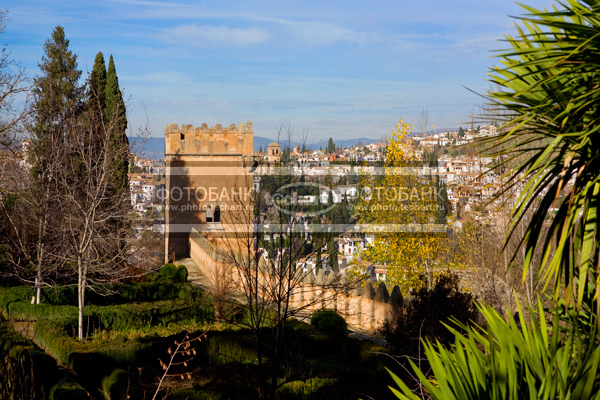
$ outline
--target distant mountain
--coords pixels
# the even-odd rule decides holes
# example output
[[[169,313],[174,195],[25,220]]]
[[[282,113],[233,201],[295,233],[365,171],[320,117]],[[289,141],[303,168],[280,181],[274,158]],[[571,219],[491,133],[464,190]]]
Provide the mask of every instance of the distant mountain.
[[[130,144],[134,153],[143,158],[156,159],[160,159],[164,158],[164,138],[160,137],[141,138],[129,137]],[[377,142],[377,140],[366,138],[362,138],[339,140],[333,139],[336,146],[347,147],[354,147],[359,141],[364,145]],[[271,142],[277,142],[275,139],[258,136],[254,136],[254,151],[257,151],[262,147],[264,151]],[[307,149],[313,150],[326,147],[328,140],[312,140],[306,143]],[[301,143],[297,141],[290,141],[289,144],[292,149],[295,146],[303,147]],[[278,142],[283,147],[288,145],[287,141],[283,141]]]
[[[133,137],[129,137],[130,147],[133,152],[140,157],[144,158],[155,159],[160,159],[164,158],[164,151],[165,146],[164,137],[156,138],[158,137],[141,138]]]

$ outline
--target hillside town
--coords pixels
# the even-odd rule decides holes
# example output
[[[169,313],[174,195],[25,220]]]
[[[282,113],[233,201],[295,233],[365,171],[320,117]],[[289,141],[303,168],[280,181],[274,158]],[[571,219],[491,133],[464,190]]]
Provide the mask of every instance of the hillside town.
[[[343,273],[346,269],[360,260],[360,253],[374,241],[374,234],[357,231],[358,220],[353,208],[359,200],[361,174],[375,175],[380,171],[384,171],[388,143],[358,143],[351,147],[337,148],[332,137],[326,149],[301,150],[300,146],[284,147],[275,142],[254,152],[254,157],[260,161],[260,165],[254,173],[254,189],[256,193],[264,188],[265,177],[279,173],[277,167],[285,165],[296,179],[321,183],[317,193],[297,193],[296,202],[301,205],[323,204],[344,205],[348,210],[348,217],[327,221],[341,224],[332,243],[323,243],[321,259],[323,273],[328,274],[334,267]],[[451,230],[461,229],[464,220],[479,220],[483,223],[493,223],[485,207],[500,189],[502,183],[496,170],[492,167],[495,159],[475,155],[469,149],[474,140],[496,134],[496,128],[492,125],[483,125],[475,128],[414,136],[402,139],[409,158],[421,161],[429,173],[436,176],[439,184],[443,185],[448,204],[447,221]],[[130,164],[129,182],[132,209],[139,217],[138,232],[150,231],[161,236],[165,231],[165,181],[166,171],[165,160],[153,160],[135,157]],[[376,281],[385,281],[388,267],[364,261],[364,265]],[[314,268],[318,262],[314,254],[308,259],[301,259],[296,262],[307,270],[312,264],[315,275],[319,268]],[[315,221],[314,217],[299,214],[298,221],[307,226]],[[361,194],[368,199],[370,195],[368,189]],[[328,248],[335,245],[335,253]]]

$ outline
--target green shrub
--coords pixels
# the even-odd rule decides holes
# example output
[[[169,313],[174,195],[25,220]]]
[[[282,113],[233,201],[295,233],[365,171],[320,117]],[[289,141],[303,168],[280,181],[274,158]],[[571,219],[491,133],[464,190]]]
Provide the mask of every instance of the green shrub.
[[[158,280],[175,283],[183,283],[187,282],[188,274],[188,270],[184,265],[176,266],[174,264],[168,263],[163,266],[159,271],[159,275]]]
[[[472,294],[461,291],[458,276],[451,273],[445,273],[440,276],[432,289],[428,289],[426,285],[419,290],[412,301],[404,307],[396,320],[389,323],[382,331],[388,342],[395,350],[399,354],[419,357],[424,351],[422,338],[427,338],[434,342],[438,341],[442,344],[449,345],[454,341],[454,334],[446,327],[453,320],[463,323],[467,323],[477,318],[477,311],[474,304],[474,298]]]
[[[321,309],[314,313],[311,317],[311,324],[318,330],[322,333],[329,335],[338,336],[343,336],[347,335],[347,324],[343,317],[342,317],[333,310],[325,309]]]
[[[205,350],[207,359],[202,361],[207,361],[211,364],[228,364],[232,363],[249,364],[256,364],[258,359],[258,354],[255,348],[254,338],[247,334],[236,331],[230,332],[217,332],[209,334],[209,336],[201,342],[200,347]]]
[[[160,268],[159,273],[159,279],[165,280],[168,281],[173,281],[173,279],[177,270],[177,266],[171,263],[167,263]]]
[[[64,375],[58,368],[54,359],[42,351],[30,341],[19,334],[0,315],[0,399],[10,399],[43,398],[44,393],[58,393],[65,390],[66,381]],[[77,399],[88,398],[86,392],[79,384],[71,379],[68,385],[73,396],[60,397],[64,399],[71,398]],[[79,392],[79,397],[75,394]]]
[[[62,305],[38,304],[32,304],[28,302],[13,302],[8,305],[7,310],[8,315],[11,319],[22,320],[34,320],[42,318],[62,318],[68,316],[76,316],[78,308],[76,306]]]
[[[183,265],[180,265],[177,269],[173,278],[174,283],[186,283],[188,279],[188,272],[187,268]]]
[[[102,381],[102,390],[107,400],[126,400],[128,397],[127,389],[128,391],[128,375],[126,371],[121,369],[118,369],[113,371],[110,375],[106,376]]]
[[[56,384],[50,389],[49,400],[89,400],[90,398],[88,395],[86,390],[78,383],[71,378],[66,377],[68,378],[64,378]]]
[[[305,381],[294,381],[283,384],[278,390],[278,395],[281,400],[301,400],[326,399],[335,397],[335,385],[337,381],[336,379],[314,377]]]
[[[47,348],[54,356],[57,360],[66,365],[70,365],[71,355],[75,352],[84,352],[85,346],[76,340],[66,332],[74,330],[77,324],[77,316],[72,317],[50,319],[41,319],[36,322],[34,326],[34,336],[36,341],[43,347]]]
[[[30,303],[34,292],[32,287],[26,286],[15,286],[17,287],[0,288],[0,302],[2,305],[4,311],[7,312],[9,305],[15,302],[23,302]]]

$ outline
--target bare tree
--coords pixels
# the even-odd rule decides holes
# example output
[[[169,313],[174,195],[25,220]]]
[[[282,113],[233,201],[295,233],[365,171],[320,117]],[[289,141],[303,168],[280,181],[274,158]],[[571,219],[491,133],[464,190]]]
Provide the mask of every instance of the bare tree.
[[[15,107],[15,100],[22,96],[25,101],[24,95],[30,88],[30,82],[26,75],[25,71],[20,64],[11,58],[11,54],[7,51],[5,46],[2,46],[0,57],[0,151],[9,150],[13,150],[18,133],[27,114],[27,107]],[[8,11],[4,10],[0,10],[0,36],[5,32],[8,15]]]
[[[318,309],[332,300],[335,295],[348,287],[346,279],[336,271],[324,268],[328,255],[315,263],[325,241],[320,242],[321,246],[310,248],[313,237],[326,234],[327,228],[321,228],[321,215],[316,212],[307,231],[303,214],[297,203],[276,200],[265,208],[260,202],[272,197],[255,193],[252,201],[236,200],[242,212],[228,213],[224,219],[226,234],[220,237],[220,248],[215,249],[221,263],[229,266],[235,290],[242,294],[244,301],[245,320],[240,324],[252,332],[256,340],[261,384],[259,395],[264,398],[273,398],[281,382],[286,341],[285,329],[290,318],[307,316],[310,310]],[[275,179],[281,181],[278,187],[294,185],[294,181],[286,165],[277,163]],[[252,178],[250,174],[241,178],[239,185],[243,187],[248,185]],[[272,350],[267,360],[265,353],[267,340]],[[315,279],[319,289],[312,290]],[[288,197],[293,198],[295,194],[290,192]],[[288,136],[292,130],[287,130]]]
[[[41,296],[41,287],[53,283],[50,277],[64,262],[65,251],[63,221],[63,208],[59,206],[61,200],[56,190],[56,179],[62,166],[57,138],[55,137],[49,145],[49,151],[44,168],[34,172],[29,162],[34,155],[25,147],[23,154],[4,159],[4,167],[2,171],[2,179],[3,183],[0,187],[0,215],[4,221],[5,239],[9,244],[11,251],[7,253],[7,259],[12,267],[7,273],[27,282],[36,284],[35,302],[39,304]]]
[[[89,282],[104,283],[113,282],[123,276],[126,266],[124,260],[128,248],[122,239],[127,237],[128,224],[129,190],[115,191],[114,186],[115,177],[119,174],[120,165],[115,160],[127,159],[129,152],[128,146],[116,145],[114,141],[115,131],[119,129],[117,118],[104,118],[97,97],[93,93],[84,112],[74,116],[76,123],[68,124],[69,129],[65,133],[66,144],[60,147],[64,167],[59,171],[58,182],[66,213],[64,217],[65,229],[69,247],[68,257],[77,266],[77,276],[79,315],[78,334],[79,340],[83,339],[83,309],[85,302],[85,292]]]

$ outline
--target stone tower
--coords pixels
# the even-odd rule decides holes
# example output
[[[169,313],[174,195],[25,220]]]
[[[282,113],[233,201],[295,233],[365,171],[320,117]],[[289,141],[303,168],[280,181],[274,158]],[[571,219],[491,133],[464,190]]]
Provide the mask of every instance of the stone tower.
[[[166,188],[165,207],[165,262],[189,256],[189,234],[194,229],[218,245],[218,237],[225,237],[231,225],[244,219],[239,209],[249,206],[252,211],[252,175],[248,172],[253,160],[253,130],[251,122],[238,126],[231,124],[227,129],[220,126],[208,127],[206,123],[196,129],[191,125],[184,125],[180,128],[175,124],[167,125],[165,132]]]

